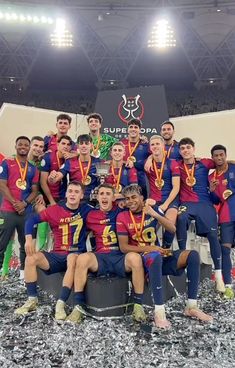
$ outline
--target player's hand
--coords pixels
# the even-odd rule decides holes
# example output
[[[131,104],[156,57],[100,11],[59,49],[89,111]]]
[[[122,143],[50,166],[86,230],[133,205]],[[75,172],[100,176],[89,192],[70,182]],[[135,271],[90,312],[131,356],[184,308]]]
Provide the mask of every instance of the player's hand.
[[[151,170],[152,172],[153,168],[152,155],[150,155],[147,159],[144,166],[144,170],[148,173],[150,173]]]
[[[147,200],[146,198],[145,205],[153,206],[157,203],[156,202],[154,199],[150,198],[148,198]]]
[[[150,205],[146,204],[145,205],[143,209],[144,213],[149,215],[151,216],[155,215],[156,212],[154,210]]]
[[[219,180],[218,179],[214,179],[210,181],[209,188],[210,192],[211,192],[215,191],[218,184],[219,184]]]
[[[50,130],[49,132],[48,130],[47,136],[52,136],[56,134],[54,132]]]
[[[48,178],[48,182],[52,184],[55,184],[57,180],[57,171],[53,170],[52,170],[49,175]]]
[[[78,156],[78,153],[75,151],[71,152],[63,152],[63,155],[64,159],[70,159]]]
[[[133,168],[134,166],[134,162],[132,160],[128,159],[127,158],[126,165],[124,165],[128,168]]]
[[[35,242],[33,242],[33,240],[26,239],[25,246],[25,251],[27,256],[31,256],[36,253],[36,249]]]
[[[27,203],[23,201],[16,201],[14,205],[13,204],[14,209],[19,213],[17,214],[22,214],[24,211],[27,205]]]

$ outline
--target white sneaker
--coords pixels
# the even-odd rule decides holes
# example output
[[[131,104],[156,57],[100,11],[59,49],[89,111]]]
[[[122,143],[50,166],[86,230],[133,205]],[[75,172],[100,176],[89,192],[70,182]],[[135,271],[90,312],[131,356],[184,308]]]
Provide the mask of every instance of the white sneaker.
[[[58,320],[65,320],[67,316],[67,315],[64,308],[65,307],[65,303],[61,300],[58,300],[56,304],[55,311],[55,319]]]
[[[14,312],[15,314],[24,316],[25,315],[32,311],[36,310],[38,305],[38,298],[36,297],[32,297],[28,299],[21,307],[17,308]]]

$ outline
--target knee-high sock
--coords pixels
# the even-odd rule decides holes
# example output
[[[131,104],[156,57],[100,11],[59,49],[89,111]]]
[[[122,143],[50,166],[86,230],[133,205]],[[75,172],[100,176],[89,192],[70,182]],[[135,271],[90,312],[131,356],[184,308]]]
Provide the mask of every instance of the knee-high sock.
[[[26,286],[28,297],[37,297],[37,282],[35,281],[36,282],[32,282],[26,283]]]
[[[177,220],[176,229],[177,242],[178,242],[179,249],[183,250],[186,249],[187,235],[187,218],[182,214],[180,214]]]
[[[65,286],[63,286],[60,293],[59,299],[63,301],[64,302],[66,302],[67,301],[69,297],[71,292],[71,288],[69,288]]]
[[[232,268],[231,253],[231,249],[228,247],[222,245],[221,247],[222,255],[222,274],[224,279],[224,283],[227,284],[231,284],[232,282],[231,272]]]
[[[154,257],[153,261],[149,267],[149,280],[154,301],[155,306],[156,305],[161,305],[164,303],[163,298],[162,279],[162,258],[160,254],[156,253]]]
[[[42,222],[44,223],[39,223],[38,226],[38,230],[39,246],[40,251],[43,247],[44,248],[46,242],[48,231],[48,227],[49,227],[47,222]]]
[[[221,269],[221,247],[218,238],[217,231],[210,231],[207,235],[208,240],[210,245],[210,250],[212,259],[214,264],[215,270],[217,270]]]
[[[175,234],[165,230],[163,236],[163,241],[162,241],[164,249],[165,248],[170,248],[172,244]]]
[[[188,288],[188,299],[197,299],[198,288],[200,279],[200,260],[199,255],[197,251],[191,250],[187,259],[187,268]]]
[[[9,271],[9,266],[13,251],[13,246],[14,240],[10,240],[7,246],[7,248],[4,254],[4,258],[2,268],[2,276],[4,276],[8,275]]]

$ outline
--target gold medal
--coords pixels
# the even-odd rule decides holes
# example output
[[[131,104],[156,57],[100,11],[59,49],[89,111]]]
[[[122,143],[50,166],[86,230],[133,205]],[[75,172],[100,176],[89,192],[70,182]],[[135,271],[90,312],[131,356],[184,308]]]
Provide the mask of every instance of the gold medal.
[[[136,162],[136,158],[133,156],[129,156],[128,159],[129,160],[133,162],[134,164]]]
[[[120,183],[116,189],[117,193],[121,193],[122,189],[122,185]]]
[[[164,180],[162,179],[157,179],[159,178],[155,179],[155,186],[159,189],[161,190],[163,188],[164,184]]]
[[[230,190],[228,189],[224,191],[222,195],[224,200],[225,200],[233,194],[234,193]]]
[[[196,178],[194,177],[190,177],[192,176],[186,178],[186,184],[191,187],[193,187],[196,183]]]
[[[89,176],[87,176],[84,181],[83,184],[85,185],[89,185],[91,182],[91,177]]]
[[[16,183],[17,188],[21,189],[22,190],[26,190],[27,186],[27,184],[26,180],[18,179],[17,178]]]

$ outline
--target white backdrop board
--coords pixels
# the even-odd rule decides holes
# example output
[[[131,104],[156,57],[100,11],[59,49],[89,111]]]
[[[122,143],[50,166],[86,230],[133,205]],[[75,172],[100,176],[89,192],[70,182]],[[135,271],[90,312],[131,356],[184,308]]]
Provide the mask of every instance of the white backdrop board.
[[[44,137],[48,131],[52,131],[56,132],[56,117],[62,112],[38,108],[12,104],[4,103],[1,108],[0,113],[0,151],[7,156],[12,155],[15,151],[15,139],[21,135],[25,135],[31,139],[33,135],[38,135]],[[71,127],[68,133],[74,141],[79,134],[87,133],[89,131],[85,115],[67,113],[72,117]]]
[[[184,137],[190,137],[195,141],[196,145],[196,156],[201,157],[210,157],[210,149],[216,144],[221,144],[227,147],[228,159],[235,159],[235,110],[227,110],[218,112],[201,114],[196,115],[179,117],[170,119],[173,123],[175,125],[176,139],[179,140]]]

